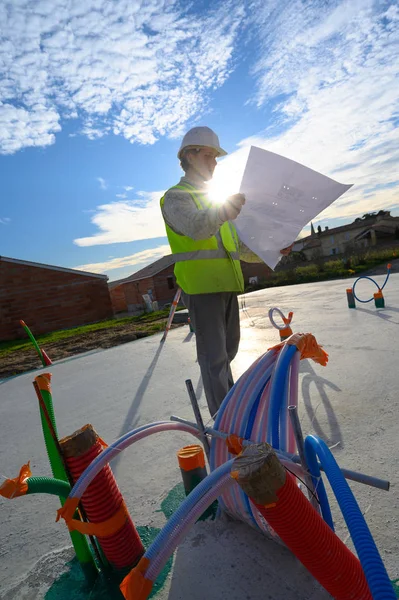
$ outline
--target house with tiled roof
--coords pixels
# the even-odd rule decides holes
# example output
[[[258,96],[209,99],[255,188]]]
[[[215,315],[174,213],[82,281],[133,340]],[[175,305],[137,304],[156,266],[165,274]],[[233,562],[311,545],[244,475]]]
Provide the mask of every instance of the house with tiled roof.
[[[112,304],[116,313],[124,312],[128,312],[132,314],[140,314],[145,308],[144,295],[149,295],[153,302],[157,302],[159,308],[171,303],[177,290],[176,280],[174,274],[174,260],[172,255],[167,255],[138,271],[126,278],[108,283]]]
[[[333,228],[325,227],[323,231],[319,225],[317,232],[311,224],[311,234],[295,242],[294,251],[301,251],[306,257],[309,260],[322,257],[341,255],[350,249],[365,249],[394,243],[399,234],[399,217],[392,217],[389,211],[382,210],[377,213],[370,213],[356,219],[351,223],[341,226]]]

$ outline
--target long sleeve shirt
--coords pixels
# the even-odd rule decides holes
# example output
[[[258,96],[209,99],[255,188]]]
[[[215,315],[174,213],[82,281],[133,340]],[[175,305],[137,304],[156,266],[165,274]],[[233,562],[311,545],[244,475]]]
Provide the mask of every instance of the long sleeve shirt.
[[[207,194],[206,185],[203,181],[191,179],[185,176],[180,179],[179,185],[188,185],[194,187],[198,194],[200,201],[202,195],[205,199],[203,210],[198,209],[189,193],[180,189],[169,189],[165,195],[162,211],[165,222],[175,233],[189,237],[195,240],[206,239],[215,236],[221,241],[219,229],[223,223],[219,215],[219,208],[211,205],[207,198]],[[263,261],[255,254],[240,240],[239,247],[240,259],[246,262],[252,262],[259,263]]]

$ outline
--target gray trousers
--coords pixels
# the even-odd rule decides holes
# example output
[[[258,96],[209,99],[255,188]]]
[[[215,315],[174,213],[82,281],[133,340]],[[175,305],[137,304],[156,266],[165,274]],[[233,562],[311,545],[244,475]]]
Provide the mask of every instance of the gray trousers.
[[[188,295],[183,292],[182,299],[189,312],[190,319],[196,334],[197,355],[209,410],[212,417],[216,414],[224,398],[234,383],[230,367],[230,363],[237,354],[240,340],[240,326],[237,294],[228,292],[193,295]]]

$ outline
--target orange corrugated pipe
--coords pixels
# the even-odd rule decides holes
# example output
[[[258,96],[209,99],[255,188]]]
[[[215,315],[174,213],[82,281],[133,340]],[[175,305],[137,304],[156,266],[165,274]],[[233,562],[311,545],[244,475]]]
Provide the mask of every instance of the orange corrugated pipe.
[[[373,600],[367,581],[359,560],[344,544],[314,509],[300,490],[291,475],[287,473],[285,484],[276,493],[278,499],[275,504],[267,507],[254,503],[259,511],[273,529],[287,546],[297,557],[308,570],[336,600]]]

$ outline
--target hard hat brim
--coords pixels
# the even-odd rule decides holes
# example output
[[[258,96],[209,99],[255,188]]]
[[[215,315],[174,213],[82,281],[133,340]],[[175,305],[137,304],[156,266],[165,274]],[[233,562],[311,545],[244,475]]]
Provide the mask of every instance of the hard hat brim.
[[[191,148],[197,148],[206,147],[211,148],[217,152],[217,157],[221,157],[225,156],[229,153],[220,147],[210,146],[209,145],[203,146],[199,144],[187,146],[184,147],[179,149],[179,151],[177,155],[178,159],[181,160],[182,153],[186,150],[190,149]]]

